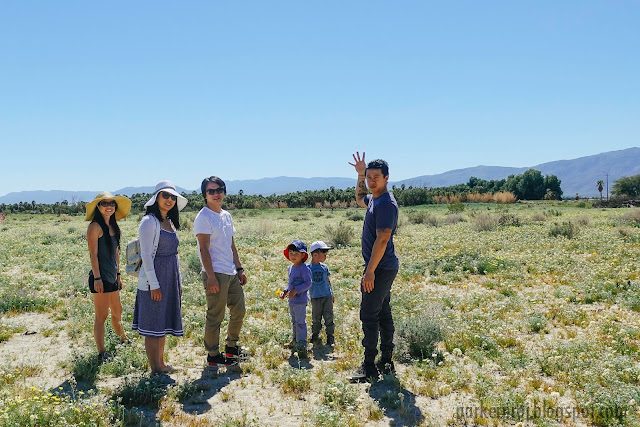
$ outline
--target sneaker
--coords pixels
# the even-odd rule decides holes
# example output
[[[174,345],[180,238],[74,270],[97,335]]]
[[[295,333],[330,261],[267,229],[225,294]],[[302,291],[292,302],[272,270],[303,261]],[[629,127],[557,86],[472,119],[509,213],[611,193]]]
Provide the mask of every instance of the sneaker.
[[[376,366],[379,372],[384,375],[391,375],[395,373],[395,367],[393,361],[390,359],[383,359],[381,358],[376,364]]]
[[[363,363],[360,368],[358,368],[354,374],[349,378],[351,382],[377,382],[379,378],[379,373],[374,363],[368,364]]]
[[[233,365],[237,363],[235,360],[227,359],[223,354],[219,353],[218,354],[214,356],[208,355],[207,358],[207,363],[209,367],[216,368],[222,366],[229,366]]]
[[[225,346],[225,357],[229,360],[233,360],[237,362],[244,361],[248,360],[249,354],[242,349],[241,347],[237,346]]]
[[[322,345],[322,341],[318,334],[313,334],[311,338],[311,343],[314,345]]]
[[[327,335],[327,345],[329,346],[333,346],[335,342],[334,336],[332,335]]]
[[[292,349],[294,349],[296,347],[297,343],[298,342],[294,340],[296,339],[292,339],[289,343],[285,344],[285,348]]]

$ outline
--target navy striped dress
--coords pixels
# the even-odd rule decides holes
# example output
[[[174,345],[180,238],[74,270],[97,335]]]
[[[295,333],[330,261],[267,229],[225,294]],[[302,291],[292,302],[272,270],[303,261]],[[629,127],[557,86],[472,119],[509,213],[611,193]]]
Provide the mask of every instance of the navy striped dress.
[[[162,295],[161,301],[155,301],[151,299],[151,292],[138,290],[135,303],[132,328],[142,336],[155,337],[163,337],[168,334],[176,336],[183,336],[183,331],[181,315],[181,286],[177,253],[179,241],[177,234],[161,229],[158,246],[154,260],[154,267]]]

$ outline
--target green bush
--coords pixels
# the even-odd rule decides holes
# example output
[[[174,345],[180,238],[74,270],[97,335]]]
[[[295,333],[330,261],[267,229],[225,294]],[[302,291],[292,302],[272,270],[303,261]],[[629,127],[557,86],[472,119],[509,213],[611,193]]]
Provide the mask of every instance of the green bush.
[[[413,224],[426,224],[432,226],[438,226],[438,220],[436,216],[429,213],[425,211],[409,211],[408,216],[409,222]]]
[[[420,360],[425,359],[432,359],[436,351],[436,346],[438,342],[442,341],[444,335],[441,325],[434,319],[424,316],[419,317],[415,316],[404,320],[400,322],[397,327],[397,341],[396,352],[402,360],[416,359]]]
[[[548,234],[552,237],[557,237],[562,236],[571,239],[576,236],[578,231],[578,227],[574,223],[570,221],[565,221],[561,223],[554,223],[551,227]]]
[[[355,232],[350,226],[341,222],[335,226],[327,225],[325,229],[330,241],[334,246],[339,247],[349,246],[354,237]]]
[[[464,211],[465,210],[465,206],[464,203],[460,202],[456,202],[458,203],[449,204],[447,207],[449,212],[452,213],[460,213]]]

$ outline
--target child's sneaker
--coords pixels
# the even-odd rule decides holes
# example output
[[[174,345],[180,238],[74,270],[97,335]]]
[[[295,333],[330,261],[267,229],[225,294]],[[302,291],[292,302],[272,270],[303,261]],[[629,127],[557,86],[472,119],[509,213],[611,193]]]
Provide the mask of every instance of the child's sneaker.
[[[208,355],[207,358],[207,362],[208,366],[212,368],[216,368],[222,366],[230,366],[235,364],[238,363],[234,360],[229,359],[225,358],[223,354],[219,353],[218,354],[214,356]]]
[[[225,357],[229,360],[233,360],[237,362],[245,361],[249,358],[249,354],[242,349],[241,347],[237,346],[225,346]]]
[[[327,345],[329,346],[333,346],[335,342],[334,336],[332,335],[327,335]]]

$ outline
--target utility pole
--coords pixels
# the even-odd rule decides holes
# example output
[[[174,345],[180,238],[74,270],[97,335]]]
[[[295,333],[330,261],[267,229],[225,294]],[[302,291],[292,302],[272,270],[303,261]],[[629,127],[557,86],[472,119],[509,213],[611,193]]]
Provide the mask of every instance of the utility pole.
[[[609,174],[607,171],[606,176],[606,189],[607,201],[609,201],[608,184],[608,178]]]

